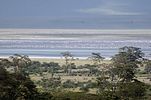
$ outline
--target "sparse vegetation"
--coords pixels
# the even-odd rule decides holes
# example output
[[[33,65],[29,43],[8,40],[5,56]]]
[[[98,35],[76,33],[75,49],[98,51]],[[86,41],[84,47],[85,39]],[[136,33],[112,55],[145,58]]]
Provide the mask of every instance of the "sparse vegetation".
[[[142,75],[141,71],[138,71],[138,67],[139,68],[145,67],[144,68],[145,75],[150,76],[150,64],[151,66],[150,60],[144,61],[142,52],[140,48],[133,47],[129,47],[125,46],[126,47],[120,48],[119,53],[115,55],[109,63],[104,63],[103,58],[97,53],[93,53],[92,58],[94,63],[90,64],[76,65],[71,59],[73,56],[63,53],[65,58],[65,64],[61,65],[56,62],[45,62],[33,61],[28,58],[28,56],[20,55],[14,55],[7,59],[0,59],[0,99],[10,100],[70,100],[78,100],[76,99],[83,100],[142,100],[151,98],[151,93],[150,84],[140,80],[137,74]],[[149,77],[145,77],[147,81]]]

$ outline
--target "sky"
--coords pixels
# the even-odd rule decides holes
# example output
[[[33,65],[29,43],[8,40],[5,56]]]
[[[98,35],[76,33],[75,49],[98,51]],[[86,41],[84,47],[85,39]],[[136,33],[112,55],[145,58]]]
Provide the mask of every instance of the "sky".
[[[151,27],[151,0],[0,0],[0,28],[54,28],[81,29],[132,29],[150,29]]]

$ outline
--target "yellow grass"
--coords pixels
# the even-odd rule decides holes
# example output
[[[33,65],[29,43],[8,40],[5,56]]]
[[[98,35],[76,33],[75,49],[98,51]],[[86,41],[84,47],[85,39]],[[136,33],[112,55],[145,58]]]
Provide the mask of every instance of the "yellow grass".
[[[64,82],[68,80],[70,80],[74,82],[86,82],[90,80],[94,82],[96,79],[96,77],[88,76],[61,76],[61,81]]]
[[[60,64],[58,65],[62,65],[65,64],[65,59],[61,58],[59,59],[55,59],[49,58],[51,59],[47,58],[31,58],[32,61],[40,61],[41,63],[44,62],[55,62]],[[76,59],[71,62],[76,64],[74,65],[80,66],[78,65],[92,64],[93,64],[93,61],[86,59]],[[107,63],[108,64],[112,62],[109,60],[105,60],[101,62],[103,63]]]
[[[70,80],[74,82],[88,82],[90,79],[92,82],[96,82],[96,77],[92,76],[68,76],[62,75],[61,77],[60,75],[61,81],[62,83],[68,80]],[[46,62],[55,62],[62,66],[64,63],[65,65],[65,60],[62,58],[58,59],[54,59],[50,58],[52,59],[46,58],[32,58],[32,61],[40,61],[41,63]],[[74,65],[80,66],[78,65],[92,64],[94,63],[90,60],[86,59],[76,59],[71,62],[76,64]],[[147,77],[142,77],[138,76],[137,78],[138,80],[148,84],[151,84],[151,83]],[[41,80],[42,76],[36,75],[30,75],[31,79],[35,81]],[[80,92],[82,91],[78,88],[75,88],[71,89],[66,89],[64,90],[76,92]],[[89,93],[95,94],[97,90],[98,89],[91,89],[90,88]],[[51,74],[49,73],[45,73],[43,77],[50,78],[51,78]],[[110,64],[112,62],[109,60],[104,60],[102,63]],[[142,66],[141,68],[138,69],[143,70]]]

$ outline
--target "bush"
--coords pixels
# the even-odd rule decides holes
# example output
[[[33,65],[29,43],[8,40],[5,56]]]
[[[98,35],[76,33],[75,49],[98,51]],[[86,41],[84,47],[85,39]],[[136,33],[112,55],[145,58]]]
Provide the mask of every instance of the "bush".
[[[77,86],[77,84],[76,84],[70,80],[67,80],[67,81],[63,83],[63,87],[66,88],[76,88]]]
[[[80,92],[62,92],[54,94],[53,98],[51,99],[54,100],[100,100],[98,95],[88,94],[87,94]]]
[[[131,98],[136,99],[138,99],[139,97],[139,99],[144,97],[146,93],[147,85],[146,85],[143,83],[136,80],[134,82],[130,83],[124,83],[120,84],[119,89],[119,91],[117,93],[119,96],[127,99]]]

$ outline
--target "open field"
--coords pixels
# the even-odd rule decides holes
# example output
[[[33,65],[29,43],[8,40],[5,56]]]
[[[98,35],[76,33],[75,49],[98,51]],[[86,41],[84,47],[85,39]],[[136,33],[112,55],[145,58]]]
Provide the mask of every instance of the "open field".
[[[64,82],[68,80],[70,80],[76,82],[85,82],[91,80],[93,82],[97,81],[96,80],[96,77],[92,76],[69,76],[63,75],[61,76],[60,77],[62,82]],[[59,64],[61,67],[64,63],[65,65],[65,60],[62,58],[58,59],[52,58],[54,59],[50,58],[31,58],[32,61],[40,61],[41,63],[46,62],[54,62],[59,63]],[[76,59],[72,61],[73,64],[74,62],[76,66],[78,66],[88,64],[92,64],[94,63],[90,60],[86,59]],[[137,79],[145,83],[150,84],[151,84],[151,83],[147,77],[145,75],[145,77],[139,74],[138,76],[137,74]],[[37,81],[37,80],[41,80],[42,77],[40,76],[35,75],[31,75],[31,79]],[[102,63],[110,64],[112,62],[109,60],[106,60],[102,61]],[[46,72],[44,76],[48,78],[51,78],[51,74],[48,74]],[[140,67],[142,68],[139,68],[142,72],[144,68]]]
[[[32,61],[36,61],[45,62],[55,62],[60,64],[58,65],[61,65],[65,64],[65,60],[62,58],[58,59],[46,58],[31,58]],[[74,63],[76,64],[74,65],[80,66],[78,65],[92,64],[94,63],[90,60],[86,59],[75,59],[71,62]],[[107,63],[108,64],[112,62],[109,60],[105,60],[101,62],[103,63]]]

